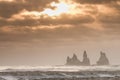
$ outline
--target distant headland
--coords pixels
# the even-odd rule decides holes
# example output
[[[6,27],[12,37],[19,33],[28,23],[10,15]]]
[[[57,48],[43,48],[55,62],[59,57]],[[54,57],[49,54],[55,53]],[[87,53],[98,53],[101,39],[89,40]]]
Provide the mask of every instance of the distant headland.
[[[73,54],[73,57],[71,59],[68,55],[66,62],[65,66],[66,65],[68,65],[75,66],[73,65],[78,66],[90,66],[91,65],[89,57],[88,58],[87,53],[88,52],[84,51],[83,56],[83,60],[81,61],[78,59],[76,54]],[[98,60],[95,65],[109,65],[110,64],[108,59],[105,53],[104,52],[100,52],[100,56]]]

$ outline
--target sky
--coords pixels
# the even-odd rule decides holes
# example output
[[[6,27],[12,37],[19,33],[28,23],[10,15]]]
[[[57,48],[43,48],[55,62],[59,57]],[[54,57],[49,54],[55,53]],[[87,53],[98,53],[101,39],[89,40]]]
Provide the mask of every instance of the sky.
[[[66,61],[66,56],[72,56],[74,52],[76,54],[81,61],[82,59],[82,55],[84,50],[86,50],[92,64],[95,64],[97,60],[98,60],[100,55],[100,51],[101,51],[105,52],[110,61],[111,64],[119,65],[120,63],[120,35],[119,37],[120,31],[120,0],[0,0],[0,66],[13,66],[28,65],[32,66],[47,65],[64,65]]]

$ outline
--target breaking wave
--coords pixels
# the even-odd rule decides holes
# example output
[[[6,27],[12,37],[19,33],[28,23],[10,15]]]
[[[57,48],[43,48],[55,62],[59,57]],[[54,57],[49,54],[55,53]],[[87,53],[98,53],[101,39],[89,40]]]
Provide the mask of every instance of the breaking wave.
[[[29,66],[16,66],[12,67],[8,66],[1,66],[0,68],[0,72],[9,71],[66,71],[70,72],[81,71],[111,71],[120,70],[120,66],[118,65],[113,65],[109,66],[37,66],[33,67]]]
[[[8,66],[4,67],[0,67],[0,80],[120,80],[120,66],[116,66],[118,65],[114,66],[38,66],[34,67],[26,66],[12,67]]]

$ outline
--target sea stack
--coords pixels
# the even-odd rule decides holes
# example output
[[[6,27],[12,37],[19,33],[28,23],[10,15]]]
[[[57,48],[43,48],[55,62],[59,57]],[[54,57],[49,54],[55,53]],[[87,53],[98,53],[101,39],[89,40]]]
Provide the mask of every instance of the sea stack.
[[[98,61],[97,60],[97,65],[109,65],[109,61],[108,58],[107,58],[105,53],[101,52],[100,53],[100,57]]]
[[[81,63],[79,59],[77,58],[76,54],[73,54],[73,57],[71,59],[68,55],[66,65],[81,65]]]
[[[87,52],[85,51],[84,50],[83,57],[82,65],[87,66],[91,65],[90,64],[90,60],[87,55]]]
[[[71,59],[68,55],[66,62],[66,65],[76,66],[80,65],[78,66],[89,66],[90,65],[90,61],[87,55],[87,53],[88,52],[84,51],[83,56],[83,61],[81,61],[77,58],[76,54],[73,54],[73,57]]]

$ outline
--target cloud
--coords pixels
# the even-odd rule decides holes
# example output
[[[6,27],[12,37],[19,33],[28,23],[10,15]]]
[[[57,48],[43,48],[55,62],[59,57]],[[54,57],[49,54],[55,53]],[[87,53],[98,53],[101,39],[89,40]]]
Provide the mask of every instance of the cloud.
[[[22,9],[23,4],[14,2],[0,2],[0,17],[7,18],[8,18],[15,14],[20,12],[23,8]]]
[[[46,15],[45,14],[41,15],[39,14],[47,7],[51,8],[50,7],[49,3],[53,2],[54,1],[59,1],[57,0],[36,0],[38,1],[30,0],[22,0],[16,1],[18,0],[14,0],[12,1],[0,1],[0,22],[1,22],[0,26],[18,26],[23,27],[27,26],[32,27],[30,26],[52,25],[69,25],[67,24],[71,25],[75,25],[91,23],[98,21],[103,23],[119,23],[120,21],[119,19],[120,15],[119,16],[120,11],[119,7],[120,5],[118,0],[92,0],[94,1],[88,0],[76,0],[77,2],[84,3],[90,3],[90,4],[79,4],[79,7],[77,4],[76,7],[72,10],[76,11],[74,10],[80,11],[75,13],[77,14],[70,15],[72,14],[62,14],[59,16],[54,16],[54,17]],[[99,3],[106,3],[108,4],[97,5]],[[27,14],[22,14],[25,12],[27,12]],[[96,6],[94,4],[97,4]],[[34,15],[37,14],[39,15]],[[92,5],[91,3],[93,3]],[[102,6],[104,7],[101,7]]]
[[[42,46],[43,45],[59,45],[63,44],[63,45],[67,44],[82,43],[90,41],[96,42],[97,41],[103,41],[110,40],[108,41],[114,40],[118,40],[120,39],[119,35],[120,33],[119,29],[120,30],[119,24],[117,25],[113,25],[113,24],[111,25],[107,24],[105,25],[106,24],[102,25],[102,26],[104,30],[94,29],[89,27],[85,25],[76,25],[76,26],[74,25],[70,27],[65,27],[65,25],[58,25],[61,27],[51,28],[52,29],[48,28],[31,27],[4,27],[1,29],[0,30],[0,43],[3,43],[7,45],[7,44],[9,45],[26,44],[38,44]],[[50,27],[49,25],[48,27]]]
[[[101,23],[106,24],[106,23],[109,24],[120,24],[120,15],[101,15],[103,14],[99,15],[99,18],[98,18]]]
[[[82,4],[82,3],[87,4],[107,4],[119,1],[120,0],[72,0],[75,1]]]
[[[104,24],[119,24],[120,22],[120,4],[116,3],[111,3],[113,4],[108,4],[101,8],[99,9],[103,9],[101,11],[99,10],[100,11],[97,16],[96,16],[98,20]]]
[[[64,27],[61,27],[60,27],[52,29],[45,29],[47,28],[39,29],[35,30],[35,31],[31,28],[23,27],[25,28],[19,27],[10,27],[12,28],[7,27],[1,30],[6,30],[2,32],[0,32],[0,42],[11,42],[9,43],[13,42],[12,43],[16,42],[20,43],[18,42],[32,42],[36,41],[41,42],[41,41],[45,43],[46,42],[63,42],[74,40],[72,41],[77,40],[84,41],[84,39],[87,40],[91,37],[92,40],[92,37],[98,37],[96,36],[100,35],[95,32],[99,32],[93,29],[89,28],[88,28],[82,25],[79,25],[75,27],[73,26],[69,27],[65,27],[63,26],[65,25],[61,25],[59,25]],[[10,29],[12,30],[9,30]]]
[[[10,18],[11,16],[20,12],[25,9],[25,10],[32,11],[36,11],[34,10],[41,11],[46,7],[47,7],[48,4],[54,1],[59,1],[57,0],[35,0],[37,1],[33,0],[21,0],[17,1],[19,0],[15,0],[10,2],[8,1],[0,1],[0,17],[6,18]]]
[[[117,30],[119,30],[119,27],[114,27],[115,25],[119,26],[120,20],[119,21],[120,15],[120,10],[119,6],[120,6],[119,2],[120,1],[116,2],[118,0],[101,0],[93,2],[94,0],[90,2],[89,0],[78,0],[81,4],[79,4],[75,7],[74,11],[75,10],[77,9],[76,14],[69,14],[65,13],[58,16],[51,16],[44,14],[40,15],[40,14],[45,8],[49,6],[50,7],[48,4],[54,1],[52,0],[36,0],[38,1],[32,0],[18,0],[20,1],[15,0],[11,2],[5,1],[0,1],[0,29],[1,33],[0,34],[3,35],[1,39],[1,41],[24,41],[23,37],[24,38],[25,36],[25,40],[37,39],[38,40],[52,40],[48,38],[50,38],[60,40],[66,40],[71,39],[69,40],[76,39],[83,39],[83,37],[89,39],[90,37],[92,38],[96,38],[102,34],[100,33],[99,35],[98,31],[103,30],[104,35],[106,34],[108,35],[104,30],[109,32],[110,31],[114,33]],[[71,27],[72,25],[72,28],[66,28],[66,25]],[[103,3],[108,3],[106,4],[101,4]],[[111,27],[111,24],[115,24],[113,25]],[[82,4],[83,3],[88,3],[86,4]],[[82,12],[77,12],[77,11],[81,11]],[[92,24],[97,23],[94,25]],[[56,1],[58,0],[53,0]],[[116,3],[113,2],[115,1]]]
[[[28,15],[24,16],[20,16],[24,18],[22,19],[19,18],[19,19],[8,20],[4,19],[0,19],[1,24],[0,25],[1,26],[19,26],[23,27],[28,26],[34,26],[49,25],[77,25],[85,23],[90,23],[94,22],[94,18],[92,16],[88,15],[72,15],[64,14],[58,17],[56,17],[54,18],[46,15],[40,16],[38,17],[40,18],[32,18],[35,16]],[[20,17],[19,14],[18,16]],[[44,17],[45,16],[47,17]]]

